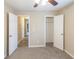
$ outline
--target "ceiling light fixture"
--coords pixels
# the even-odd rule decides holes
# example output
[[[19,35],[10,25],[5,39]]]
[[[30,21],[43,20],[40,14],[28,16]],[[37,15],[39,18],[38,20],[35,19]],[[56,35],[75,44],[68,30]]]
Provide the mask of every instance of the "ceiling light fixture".
[[[46,5],[47,1],[48,2],[54,6],[55,6],[59,3],[57,1],[53,0],[34,0],[34,4],[35,2],[34,7],[37,7],[40,3],[42,5]]]
[[[34,4],[35,2],[34,7],[37,7],[41,0],[34,0]]]

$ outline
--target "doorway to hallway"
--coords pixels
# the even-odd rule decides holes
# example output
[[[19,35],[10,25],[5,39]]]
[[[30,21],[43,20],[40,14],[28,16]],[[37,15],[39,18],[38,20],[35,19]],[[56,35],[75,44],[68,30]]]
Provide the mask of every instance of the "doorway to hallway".
[[[29,47],[29,43],[30,31],[30,17],[28,16],[18,16],[18,47]]]

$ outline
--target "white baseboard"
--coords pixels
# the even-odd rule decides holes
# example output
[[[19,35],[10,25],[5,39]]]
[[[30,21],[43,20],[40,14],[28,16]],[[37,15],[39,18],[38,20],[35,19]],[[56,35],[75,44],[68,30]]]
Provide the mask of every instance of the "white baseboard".
[[[45,45],[32,45],[29,47],[45,47]]]
[[[67,54],[73,58],[74,58],[74,56],[66,50],[64,50]]]

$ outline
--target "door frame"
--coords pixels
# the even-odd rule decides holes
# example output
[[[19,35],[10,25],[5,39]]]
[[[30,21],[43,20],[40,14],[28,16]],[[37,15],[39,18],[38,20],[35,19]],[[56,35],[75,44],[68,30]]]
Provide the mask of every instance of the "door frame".
[[[48,15],[44,16],[44,45],[46,48],[46,17],[50,17],[54,18],[54,15]]]
[[[28,17],[29,21],[29,35],[28,44],[28,48],[30,48],[30,37],[31,29],[30,31],[31,26],[30,25],[30,21],[31,17],[28,15],[16,15],[19,16],[23,16]]]

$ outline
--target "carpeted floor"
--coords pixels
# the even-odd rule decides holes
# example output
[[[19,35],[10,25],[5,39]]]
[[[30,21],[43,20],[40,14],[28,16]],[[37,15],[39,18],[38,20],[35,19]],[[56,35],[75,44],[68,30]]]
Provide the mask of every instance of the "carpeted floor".
[[[17,48],[15,52],[10,56],[5,59],[73,59],[71,57],[64,52],[54,47],[46,47],[34,48],[30,48],[21,47]]]

